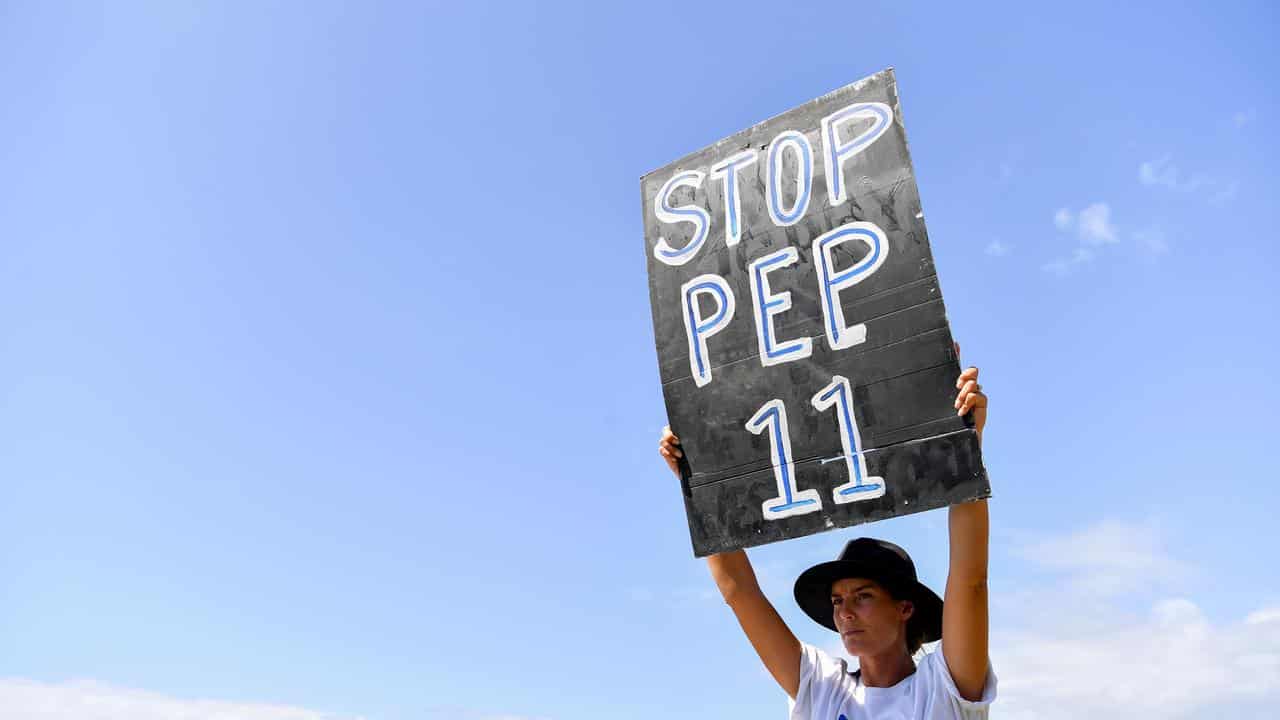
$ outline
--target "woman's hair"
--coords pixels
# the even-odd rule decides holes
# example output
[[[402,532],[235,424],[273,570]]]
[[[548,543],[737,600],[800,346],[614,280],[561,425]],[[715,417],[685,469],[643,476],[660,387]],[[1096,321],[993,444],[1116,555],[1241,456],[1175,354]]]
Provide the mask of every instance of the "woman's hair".
[[[919,651],[923,644],[925,634],[925,630],[922,622],[915,612],[907,621],[905,631],[907,649],[909,655],[913,656]]]
[[[918,612],[913,611],[912,615],[908,618],[904,632],[908,654],[913,657],[920,650],[924,642],[925,630],[921,616]],[[914,609],[914,600],[901,591],[886,587],[891,597],[896,601],[911,601]]]

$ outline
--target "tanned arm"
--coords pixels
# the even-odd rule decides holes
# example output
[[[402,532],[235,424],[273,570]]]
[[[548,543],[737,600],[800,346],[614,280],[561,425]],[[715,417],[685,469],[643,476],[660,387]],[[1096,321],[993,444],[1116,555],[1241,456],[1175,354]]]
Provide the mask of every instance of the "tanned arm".
[[[944,601],[942,651],[949,671],[961,696],[968,700],[979,700],[983,692],[988,664],[989,625],[987,584],[989,520],[986,499],[974,502],[952,505],[949,509],[949,570]],[[970,367],[962,372],[957,382],[958,395],[954,403],[959,415],[972,414],[980,443],[985,424],[988,400],[978,383],[978,368]]]

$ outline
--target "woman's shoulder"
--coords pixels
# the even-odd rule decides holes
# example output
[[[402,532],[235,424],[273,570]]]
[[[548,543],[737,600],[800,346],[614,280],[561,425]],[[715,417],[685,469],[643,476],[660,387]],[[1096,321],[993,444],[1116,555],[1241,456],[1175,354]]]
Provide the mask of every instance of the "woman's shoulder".
[[[932,651],[924,653],[917,665],[917,692],[930,695],[959,711],[958,717],[966,718],[977,717],[985,717],[987,707],[994,701],[996,694],[996,678],[989,663],[982,697],[975,701],[966,700],[960,694],[951,675],[940,645]]]

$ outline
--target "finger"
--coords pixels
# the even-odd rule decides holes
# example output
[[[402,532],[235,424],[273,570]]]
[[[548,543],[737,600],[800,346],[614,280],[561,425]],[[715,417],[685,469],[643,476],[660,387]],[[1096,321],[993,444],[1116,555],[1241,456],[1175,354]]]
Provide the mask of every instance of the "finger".
[[[664,441],[659,447],[661,452],[665,455],[670,455],[676,457],[683,457],[683,453],[680,448],[668,442]]]
[[[980,390],[980,385],[974,380],[968,380],[962,387],[958,393],[954,405],[958,409],[969,394]]]
[[[676,444],[680,443],[679,438],[670,430],[669,426],[664,426],[661,438],[661,442],[672,442]]]
[[[963,416],[975,408],[986,408],[988,404],[987,396],[980,392],[975,391],[966,396],[958,410],[958,415]]]
[[[956,388],[958,389],[962,387],[965,382],[972,380],[976,381],[978,379],[979,371],[977,367],[970,367],[961,372],[956,382]]]

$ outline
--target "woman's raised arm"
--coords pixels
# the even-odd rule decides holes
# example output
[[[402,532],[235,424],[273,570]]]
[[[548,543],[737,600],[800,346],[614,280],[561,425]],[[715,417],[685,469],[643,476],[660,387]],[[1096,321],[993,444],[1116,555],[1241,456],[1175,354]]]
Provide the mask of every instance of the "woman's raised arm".
[[[708,567],[724,600],[734,612],[741,627],[766,668],[786,693],[794,699],[799,689],[801,647],[799,642],[761,590],[747,555],[743,549],[709,556],[707,560]],[[678,461],[682,454],[678,439],[668,428],[664,428],[659,451],[673,472],[679,475]]]
[[[944,597],[942,651],[949,671],[961,696],[969,700],[979,700],[983,692],[988,666],[988,591],[987,584],[989,519],[986,499],[952,506],[949,510],[949,572]],[[970,367],[962,372],[957,381],[958,394],[955,403],[959,415],[972,414],[980,443],[985,424],[988,400],[978,383],[978,368]]]

